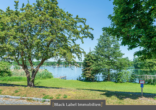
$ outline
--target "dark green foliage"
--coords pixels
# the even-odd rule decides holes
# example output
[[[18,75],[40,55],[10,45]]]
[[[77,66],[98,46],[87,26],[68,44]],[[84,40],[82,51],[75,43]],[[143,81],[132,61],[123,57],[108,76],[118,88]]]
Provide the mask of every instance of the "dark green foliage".
[[[85,78],[85,81],[94,81],[95,79],[95,75],[97,74],[97,70],[93,69],[92,66],[97,60],[92,52],[90,52],[86,55],[85,56],[84,60],[82,64],[83,64],[82,75],[83,78]]]
[[[1,77],[12,76],[11,71],[1,71],[0,74]]]
[[[107,32],[113,36],[118,36],[116,37],[122,41],[122,43],[121,44],[125,46],[126,45],[127,45],[129,50],[131,50],[138,47],[142,47],[142,50],[136,52],[134,55],[139,56],[140,56],[142,60],[147,59],[151,59],[151,58],[156,56],[156,27],[154,24],[154,22],[156,18],[156,0],[115,0],[113,1],[114,7],[114,11],[113,15],[110,15],[108,16],[112,23],[110,27],[104,27],[103,30],[107,30]]]
[[[131,64],[130,59],[129,61],[128,57],[124,58],[119,58],[115,60],[117,61],[113,63],[116,63],[114,64],[115,68],[115,70],[120,71],[124,69],[128,69],[128,68]]]
[[[130,77],[129,83],[130,82],[135,82],[137,78],[136,74],[134,73],[132,73]]]
[[[147,59],[143,61],[139,60],[139,58],[135,58],[134,61],[134,65],[135,69],[136,69],[141,71],[141,75],[142,74],[154,75],[156,71],[156,59]]]
[[[117,76],[116,82],[121,83],[123,82],[122,78],[123,74],[123,72],[119,72],[118,71]]]

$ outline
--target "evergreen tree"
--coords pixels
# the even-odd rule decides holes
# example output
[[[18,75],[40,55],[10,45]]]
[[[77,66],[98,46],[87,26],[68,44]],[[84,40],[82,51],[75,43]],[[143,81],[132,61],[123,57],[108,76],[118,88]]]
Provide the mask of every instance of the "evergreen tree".
[[[92,66],[97,60],[94,54],[92,54],[94,53],[90,51],[87,55],[86,54],[83,62],[82,64],[83,66],[82,72],[83,70],[82,75],[82,77],[85,78],[86,81],[94,81],[95,77],[95,75],[96,75],[98,70],[94,69],[93,68]]]
[[[122,57],[124,54],[120,52],[120,46],[116,38],[112,36],[111,36],[106,32],[104,30],[102,37],[101,35],[99,39],[98,40],[98,44],[95,48],[95,53],[98,59],[98,63],[97,61],[94,65],[94,67],[99,69],[99,72],[103,74],[105,77],[104,81],[105,80],[106,80],[110,81],[111,79],[110,80],[111,75],[110,74],[112,69],[115,70],[122,70],[126,65],[127,67],[127,62],[126,64],[125,59],[122,59]],[[119,62],[120,59],[120,64]],[[121,65],[122,63],[122,67]]]

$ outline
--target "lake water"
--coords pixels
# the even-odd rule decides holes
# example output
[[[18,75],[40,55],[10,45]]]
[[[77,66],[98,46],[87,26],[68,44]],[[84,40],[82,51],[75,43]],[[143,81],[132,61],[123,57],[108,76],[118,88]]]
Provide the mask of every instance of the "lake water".
[[[70,67],[65,67],[67,68],[63,67],[59,67],[47,66],[41,66],[40,69],[46,69],[53,74],[54,78],[61,77],[62,76],[66,76],[66,80],[77,80],[77,77],[78,79],[81,75],[82,73],[82,68],[80,67],[74,67],[76,66]],[[98,79],[98,81],[103,81],[102,74],[99,74],[95,76],[99,76]],[[139,80],[138,79],[134,82],[139,83]],[[130,68],[129,71],[131,70]]]
[[[65,67],[67,68],[63,67],[58,67],[46,66],[42,66],[44,67],[40,67],[40,69],[46,69],[53,74],[54,78],[61,77],[62,76],[66,76],[66,80],[77,80],[78,77],[81,76],[82,72],[82,68],[76,67],[75,66],[71,67]]]

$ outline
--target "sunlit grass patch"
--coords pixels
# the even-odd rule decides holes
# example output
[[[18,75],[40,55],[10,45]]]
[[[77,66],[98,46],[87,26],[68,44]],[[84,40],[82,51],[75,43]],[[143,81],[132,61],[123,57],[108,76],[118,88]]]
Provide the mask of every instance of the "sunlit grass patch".
[[[63,98],[67,98],[67,95],[64,94]]]
[[[46,95],[42,98],[45,99],[53,99],[53,97],[48,95]]]

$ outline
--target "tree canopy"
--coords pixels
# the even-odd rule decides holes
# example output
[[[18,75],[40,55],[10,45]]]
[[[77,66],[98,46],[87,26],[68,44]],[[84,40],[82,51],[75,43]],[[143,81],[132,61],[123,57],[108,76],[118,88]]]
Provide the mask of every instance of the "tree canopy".
[[[153,25],[154,22],[156,18],[156,0],[115,0],[113,1],[114,7],[114,14],[108,16],[112,23],[110,27],[104,27],[103,30],[107,30],[111,35],[116,36],[117,36],[118,39],[122,41],[121,44],[125,46],[126,45],[127,45],[129,50],[139,47],[144,48],[141,50],[136,52],[134,55],[139,56],[141,60],[154,58],[156,55],[156,26]]]
[[[51,58],[57,58],[55,59],[61,58],[70,63],[75,62],[75,54],[80,60],[82,54],[85,54],[85,51],[77,44],[74,42],[79,38],[83,44],[83,38],[91,38],[93,41],[93,34],[89,30],[94,28],[90,28],[89,25],[86,25],[86,18],[79,18],[78,15],[76,17],[72,17],[72,14],[66,12],[59,8],[57,0],[37,0],[36,3],[33,3],[34,6],[30,5],[28,1],[26,7],[23,2],[22,8],[18,9],[18,1],[15,1],[15,12],[8,7],[6,11],[1,15],[0,22],[3,26],[4,30],[0,30],[0,47],[1,51],[5,51],[5,55],[1,57],[4,59],[9,58],[12,60],[17,62],[24,70],[26,74],[27,78],[27,86],[34,86],[34,79],[37,72],[40,66],[47,60]],[[32,61],[35,59],[40,61],[39,65],[34,69]],[[30,74],[28,70],[27,61],[28,61],[31,67],[32,76],[30,81]],[[77,24],[81,22],[84,26]]]

